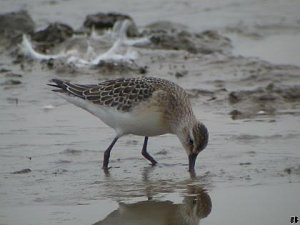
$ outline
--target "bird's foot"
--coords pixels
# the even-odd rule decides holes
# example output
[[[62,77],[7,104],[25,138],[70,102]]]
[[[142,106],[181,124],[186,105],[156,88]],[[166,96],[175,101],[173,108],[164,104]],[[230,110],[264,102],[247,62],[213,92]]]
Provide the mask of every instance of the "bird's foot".
[[[157,161],[153,160],[155,161],[152,161],[150,165],[153,167],[157,165]]]
[[[106,176],[110,176],[110,171],[109,170],[113,167],[105,167],[103,166],[102,168]]]
[[[193,178],[191,179],[196,178],[196,173],[194,169],[190,170],[188,170],[190,174],[190,177]]]

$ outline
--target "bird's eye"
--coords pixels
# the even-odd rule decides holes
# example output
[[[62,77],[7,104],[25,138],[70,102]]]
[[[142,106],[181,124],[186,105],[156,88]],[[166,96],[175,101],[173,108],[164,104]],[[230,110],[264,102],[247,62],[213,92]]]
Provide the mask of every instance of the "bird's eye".
[[[194,142],[190,137],[188,143],[190,144],[188,145],[193,145],[194,143]]]

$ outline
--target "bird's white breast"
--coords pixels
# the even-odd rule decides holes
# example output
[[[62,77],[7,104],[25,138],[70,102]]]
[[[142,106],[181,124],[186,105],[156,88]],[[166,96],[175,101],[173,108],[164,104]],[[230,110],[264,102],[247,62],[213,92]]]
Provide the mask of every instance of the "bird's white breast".
[[[113,108],[92,103],[92,102],[75,97],[61,95],[63,98],[79,107],[84,109],[88,111],[94,115],[99,118],[106,124],[116,130],[118,136],[120,136],[128,134],[132,134],[142,136],[154,136],[163,134],[168,133],[168,130],[164,124],[161,113],[157,111],[149,109],[139,109],[133,110],[129,112],[125,112],[119,111]]]

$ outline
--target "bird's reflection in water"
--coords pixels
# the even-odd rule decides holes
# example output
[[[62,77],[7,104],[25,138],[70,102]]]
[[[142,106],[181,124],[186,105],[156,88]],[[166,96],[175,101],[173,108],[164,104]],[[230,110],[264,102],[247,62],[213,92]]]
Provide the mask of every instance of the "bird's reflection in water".
[[[154,200],[142,201],[135,203],[131,204],[119,203],[119,208],[111,213],[103,220],[96,223],[93,225],[198,225],[201,219],[206,217],[210,214],[211,210],[212,204],[211,200],[207,192],[202,188],[198,186],[194,185],[187,185],[187,193],[183,199],[182,203],[176,204],[171,201],[162,201]]]

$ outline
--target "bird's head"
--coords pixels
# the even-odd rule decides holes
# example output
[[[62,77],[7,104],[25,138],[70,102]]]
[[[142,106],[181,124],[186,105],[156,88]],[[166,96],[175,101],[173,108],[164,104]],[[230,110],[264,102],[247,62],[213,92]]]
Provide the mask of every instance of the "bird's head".
[[[182,132],[178,136],[183,146],[187,153],[189,160],[189,171],[192,172],[194,171],[195,162],[198,155],[202,150],[204,150],[207,145],[209,136],[208,131],[204,124],[198,121],[195,121],[191,126],[184,128],[183,128]]]

